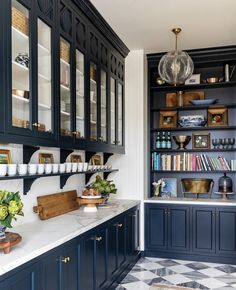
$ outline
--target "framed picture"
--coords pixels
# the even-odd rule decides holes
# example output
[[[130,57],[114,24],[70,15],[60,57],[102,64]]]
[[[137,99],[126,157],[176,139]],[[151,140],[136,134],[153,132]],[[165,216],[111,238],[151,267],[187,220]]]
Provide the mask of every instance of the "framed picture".
[[[208,109],[208,125],[209,127],[220,126],[227,126],[228,122],[228,112],[227,108],[215,108],[213,109]]]
[[[160,115],[159,126],[161,128],[175,128],[177,125],[177,111],[160,111]]]
[[[185,81],[185,85],[187,85],[200,84],[200,74],[193,74],[190,78]]]
[[[203,91],[196,91],[192,92],[185,92],[183,95],[183,106],[188,106],[192,105],[191,101],[194,100],[204,100],[205,98],[205,92]]]
[[[93,156],[92,156],[91,160],[91,164],[94,165],[102,165],[101,162],[101,156],[97,154]]]
[[[42,164],[50,164],[54,163],[54,159],[53,154],[45,153],[39,153],[39,163]]]
[[[166,96],[166,107],[176,107],[178,106],[177,93],[167,93]]]
[[[81,163],[82,162],[82,158],[81,155],[77,154],[72,154],[70,158],[71,162],[74,163]]]
[[[164,193],[171,197],[177,197],[177,178],[163,178],[163,180],[165,184],[164,188],[163,189]]]
[[[210,149],[211,144],[210,137],[210,133],[193,133],[192,136],[192,148],[195,149]]]
[[[10,150],[2,149],[0,149],[0,164],[10,164],[11,162],[11,155]]]

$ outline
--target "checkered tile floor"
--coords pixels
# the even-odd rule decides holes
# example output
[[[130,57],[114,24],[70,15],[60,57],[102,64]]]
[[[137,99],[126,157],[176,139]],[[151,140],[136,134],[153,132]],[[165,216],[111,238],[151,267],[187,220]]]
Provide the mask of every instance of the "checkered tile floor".
[[[152,258],[144,257],[146,258],[141,258],[116,289],[117,290],[149,290],[151,284],[156,283],[175,285],[192,288],[205,289],[225,290],[236,289],[236,265],[232,265],[209,263],[189,261]]]

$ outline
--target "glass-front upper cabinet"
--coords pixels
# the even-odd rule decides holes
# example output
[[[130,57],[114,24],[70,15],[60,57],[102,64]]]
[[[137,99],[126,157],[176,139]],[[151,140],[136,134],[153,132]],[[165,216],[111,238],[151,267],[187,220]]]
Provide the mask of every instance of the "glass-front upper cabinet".
[[[107,74],[105,71],[101,70],[101,81],[100,104],[100,115],[101,113],[100,119],[100,136],[99,141],[102,142],[106,143],[107,141]]]
[[[111,144],[116,144],[116,80],[113,78],[111,78],[110,83],[110,134]]]
[[[90,140],[93,141],[97,141],[98,139],[98,130],[97,125],[98,121],[97,114],[97,73],[97,67],[94,63],[90,63]]]
[[[117,145],[122,146],[123,146],[123,85],[120,83],[118,83],[118,124],[118,132],[117,141]]]
[[[73,132],[77,139],[78,138],[85,138],[85,102],[84,91],[85,93],[84,87],[85,83],[84,68],[84,55],[78,50],[76,50],[76,131]]]
[[[30,111],[31,97],[30,76],[31,72],[30,61],[30,57],[29,22],[29,17],[30,11],[24,6],[17,1],[13,0],[12,3],[12,70],[12,109],[11,107],[12,114],[12,118],[11,122],[13,127],[32,129]]]
[[[67,41],[62,37],[60,39],[60,130],[61,136],[72,136],[72,122],[71,115],[72,117],[71,104],[71,84],[70,77],[71,73],[70,56],[71,46],[69,42]]]
[[[52,41],[52,36],[51,27],[46,24],[42,20],[38,19],[38,118],[37,127],[38,131],[43,132],[49,132],[49,133],[53,131],[52,98],[52,50],[51,45]]]

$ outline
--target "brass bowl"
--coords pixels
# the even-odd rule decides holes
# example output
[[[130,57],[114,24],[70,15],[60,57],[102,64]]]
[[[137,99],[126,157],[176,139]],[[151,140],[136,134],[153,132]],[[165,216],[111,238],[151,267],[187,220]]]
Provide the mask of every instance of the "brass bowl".
[[[207,83],[216,83],[224,81],[223,80],[223,78],[215,77],[210,77],[206,79]]]
[[[173,138],[175,142],[179,147],[178,149],[181,150],[185,150],[186,145],[187,146],[191,139],[191,136],[183,135],[176,135],[178,136],[173,136]]]
[[[185,179],[181,179],[182,186],[184,193],[203,194],[209,193],[211,190],[212,185],[213,181],[212,179],[198,178],[183,178]]]

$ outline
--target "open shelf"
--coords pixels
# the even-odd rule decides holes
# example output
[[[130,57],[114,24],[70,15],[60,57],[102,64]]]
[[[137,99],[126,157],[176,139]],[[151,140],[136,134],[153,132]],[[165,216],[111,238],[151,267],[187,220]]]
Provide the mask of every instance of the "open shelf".
[[[207,174],[222,173],[220,174],[227,173],[236,173],[236,171],[232,170],[223,170],[207,171],[203,171],[205,170],[199,171],[185,171],[169,170],[152,170],[151,173],[162,173],[181,174],[185,173],[190,174],[203,174],[201,173],[206,174]]]
[[[235,130],[236,128],[236,126],[220,126],[218,127],[189,127],[183,128],[185,127],[169,128],[155,128],[151,129],[151,132],[170,131],[189,131],[205,131],[222,130]]]
[[[150,108],[151,112],[168,111],[179,111],[202,110],[212,108],[236,108],[236,103],[233,103],[229,104],[220,104],[204,105],[199,105],[195,106],[193,105],[189,106],[177,107],[170,107],[154,108]]]
[[[152,86],[151,85],[150,90],[155,91],[179,91],[183,90],[183,91],[200,89],[204,89],[223,88],[236,86],[236,81],[230,81],[228,82],[224,82],[216,83],[210,84],[212,83],[205,83],[190,85],[172,86],[170,85],[166,86],[166,85],[156,86]]]
[[[182,153],[186,152],[187,153],[196,152],[200,153],[198,152],[236,152],[236,148],[230,149],[216,149],[212,148],[214,149],[187,149],[183,150],[175,149],[151,149],[151,152],[164,153]]]

